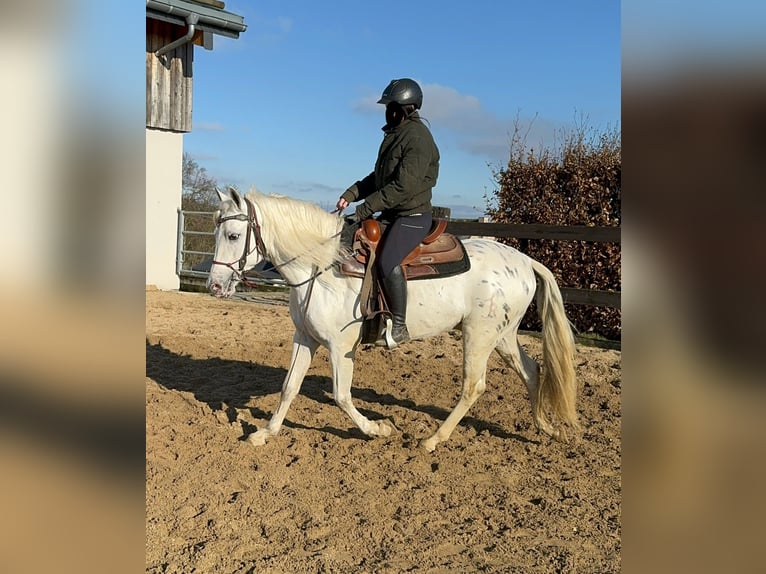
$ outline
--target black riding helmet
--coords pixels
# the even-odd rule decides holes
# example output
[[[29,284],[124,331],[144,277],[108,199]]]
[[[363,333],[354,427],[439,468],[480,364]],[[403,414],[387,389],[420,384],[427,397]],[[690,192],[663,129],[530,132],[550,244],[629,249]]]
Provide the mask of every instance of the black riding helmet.
[[[423,97],[422,91],[419,85],[414,80],[407,78],[392,80],[384,90],[380,99],[377,103],[387,105],[392,102],[395,102],[402,106],[410,104],[414,105],[415,109],[420,109],[422,105]]]

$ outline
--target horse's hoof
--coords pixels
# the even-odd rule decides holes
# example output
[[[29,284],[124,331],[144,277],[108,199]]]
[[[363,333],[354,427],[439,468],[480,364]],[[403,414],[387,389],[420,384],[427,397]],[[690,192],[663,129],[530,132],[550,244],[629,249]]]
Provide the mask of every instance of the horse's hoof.
[[[252,433],[247,437],[247,442],[254,446],[261,446],[265,445],[267,440],[267,436],[259,431]]]
[[[387,421],[380,421],[378,424],[378,429],[377,436],[382,437],[389,437],[392,433],[394,429],[392,424]]]
[[[430,453],[435,451],[436,445],[438,441],[432,437],[421,442],[420,446],[426,451]]]

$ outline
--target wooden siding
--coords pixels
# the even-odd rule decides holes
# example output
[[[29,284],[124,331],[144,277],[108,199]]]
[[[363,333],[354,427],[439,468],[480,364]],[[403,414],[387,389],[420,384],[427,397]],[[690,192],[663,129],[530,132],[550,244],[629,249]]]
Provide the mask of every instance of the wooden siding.
[[[162,47],[183,36],[187,28],[152,19],[147,19],[146,36],[146,127],[181,132],[189,132],[192,128],[192,69],[194,49],[194,41],[186,43],[159,57],[154,53]]]

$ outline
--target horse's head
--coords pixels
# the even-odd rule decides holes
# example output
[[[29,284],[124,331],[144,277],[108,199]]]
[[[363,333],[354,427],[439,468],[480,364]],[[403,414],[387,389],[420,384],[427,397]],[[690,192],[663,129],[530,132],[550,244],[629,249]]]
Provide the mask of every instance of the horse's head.
[[[247,199],[239,195],[235,189],[230,188],[230,197],[216,190],[222,203],[215,215],[215,245],[213,261],[207,282],[208,291],[217,297],[229,297],[235,292],[236,286],[242,279],[244,271],[258,264],[264,258],[264,253],[257,216],[254,205]]]

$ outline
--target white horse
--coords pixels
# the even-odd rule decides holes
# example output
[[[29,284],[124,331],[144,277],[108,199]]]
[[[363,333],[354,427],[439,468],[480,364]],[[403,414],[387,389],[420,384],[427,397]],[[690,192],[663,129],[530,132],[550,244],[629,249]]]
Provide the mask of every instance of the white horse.
[[[457,424],[485,390],[486,364],[494,349],[527,385],[534,420],[539,430],[555,438],[565,439],[564,425],[554,426],[545,411],[549,410],[573,430],[579,429],[576,410],[576,386],[574,366],[574,339],[554,277],[546,267],[514,249],[491,240],[469,239],[464,242],[472,267],[465,273],[447,278],[423,279],[408,282],[407,326],[413,339],[424,339],[459,327],[463,334],[463,371],[462,392],[458,403],[433,436],[420,443],[426,450],[433,451],[437,444],[448,439]],[[335,263],[347,255],[339,240],[344,220],[308,202],[251,191],[242,196],[231,188],[229,196],[218,192],[222,203],[216,215],[215,254],[207,285],[213,296],[227,297],[233,294],[245,271],[268,258],[290,286],[290,312],[295,328],[291,361],[283,385],[278,406],[267,425],[247,437],[252,445],[261,445],[279,432],[289,407],[300,388],[314,354],[320,345],[327,347],[332,370],[334,400],[364,434],[371,437],[391,435],[392,425],[386,421],[371,421],[358,411],[352,402],[351,389],[355,353],[361,341],[360,289],[362,280],[340,274]],[[526,354],[517,341],[517,329],[536,292],[543,326],[543,377],[537,362]]]

